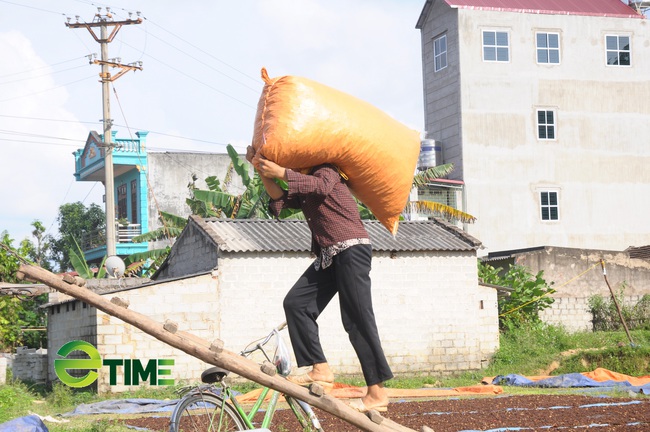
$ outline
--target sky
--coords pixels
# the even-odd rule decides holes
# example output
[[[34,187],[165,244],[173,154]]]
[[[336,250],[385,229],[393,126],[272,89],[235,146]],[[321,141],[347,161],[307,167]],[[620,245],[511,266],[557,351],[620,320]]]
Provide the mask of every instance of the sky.
[[[84,147],[89,131],[102,131],[102,99],[99,65],[90,64],[88,55],[100,55],[100,46],[86,29],[67,28],[66,21],[91,22],[98,11],[105,15],[107,6],[115,21],[142,17],[142,24],[123,26],[108,46],[109,56],[124,64],[142,61],[142,71],[130,71],[111,84],[111,117],[118,137],[129,138],[137,131],[148,131],[147,144],[148,151],[180,151],[224,153],[228,143],[242,153],[251,141],[257,104],[263,85],[259,72],[264,66],[272,77],[290,75],[306,77],[363,99],[415,130],[422,131],[424,124],[420,32],[415,27],[425,0],[256,0],[220,1],[118,0],[110,3],[81,0],[0,0],[0,233],[7,231],[16,246],[21,239],[31,238],[31,223],[38,219],[52,236],[58,234],[57,210],[64,203],[102,204],[104,188],[101,182],[76,182],[73,151]]]

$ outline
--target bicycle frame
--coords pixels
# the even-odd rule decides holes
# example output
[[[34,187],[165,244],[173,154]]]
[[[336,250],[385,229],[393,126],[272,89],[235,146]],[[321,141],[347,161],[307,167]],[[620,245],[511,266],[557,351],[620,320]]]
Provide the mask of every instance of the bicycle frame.
[[[195,387],[189,391],[187,396],[196,395],[202,396],[205,392],[209,392],[234,408],[245,425],[249,429],[259,428],[268,429],[272,422],[281,393],[264,386],[260,394],[248,412],[237,399],[232,389],[222,378],[217,383]],[[265,337],[248,345],[239,355],[246,357],[257,351],[261,351],[267,361],[272,362],[280,375],[285,376],[289,374],[291,370],[290,354],[279,333],[287,324],[283,323]],[[284,394],[283,396],[303,429],[311,425],[320,431],[320,424],[312,409],[308,404]],[[261,424],[257,427],[253,423],[254,418],[270,395]],[[270,356],[265,347],[274,337],[277,341],[277,346],[274,355]],[[223,418],[213,420],[221,424]],[[214,390],[218,388],[220,389],[219,394]]]

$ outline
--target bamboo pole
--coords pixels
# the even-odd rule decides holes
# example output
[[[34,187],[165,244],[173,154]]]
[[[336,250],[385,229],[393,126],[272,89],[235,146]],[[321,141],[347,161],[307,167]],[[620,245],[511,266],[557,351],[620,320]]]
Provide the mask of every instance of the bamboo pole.
[[[186,332],[176,331],[172,323],[159,323],[144,315],[127,309],[124,303],[117,301],[113,302],[85,288],[77,286],[73,281],[67,282],[60,277],[38,266],[23,264],[19,268],[18,276],[41,282],[56,290],[76,298],[126,322],[161,341],[205,362],[228,370],[260,384],[304,401],[345,421],[365,431],[374,432],[396,431],[401,432],[416,432],[382,416],[374,410],[367,415],[357,412],[346,404],[330,396],[313,394],[310,390],[292,383],[280,376],[271,376],[261,371],[260,365],[233,352],[223,349],[221,341],[208,342]],[[424,426],[422,430],[431,430]]]
[[[619,316],[621,322],[624,328],[626,334],[630,342],[631,346],[635,345],[632,338],[627,325],[624,319],[622,312],[615,294],[607,278],[606,272],[605,263],[602,258],[600,262],[603,273],[603,277],[607,285]]]

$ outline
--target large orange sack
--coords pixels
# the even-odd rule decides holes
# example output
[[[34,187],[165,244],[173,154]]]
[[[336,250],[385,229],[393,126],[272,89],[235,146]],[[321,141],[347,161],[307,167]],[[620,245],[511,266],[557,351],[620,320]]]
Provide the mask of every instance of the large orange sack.
[[[271,79],[266,70],[262,68],[262,77],[265,83],[258,105],[254,126],[253,147],[256,152],[284,167],[299,170],[327,163],[335,164],[349,179],[348,185],[354,195],[370,209],[377,218],[394,236],[397,232],[399,217],[407,203],[420,149],[419,132],[410,129],[372,105],[355,97],[308,79],[294,76],[283,76]]]

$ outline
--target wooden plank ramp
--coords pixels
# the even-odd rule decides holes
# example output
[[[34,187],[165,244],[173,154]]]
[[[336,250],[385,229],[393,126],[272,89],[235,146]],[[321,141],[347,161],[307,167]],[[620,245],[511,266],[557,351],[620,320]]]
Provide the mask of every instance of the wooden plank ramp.
[[[56,290],[76,298],[128,323],[159,340],[205,362],[228,370],[259,384],[302,400],[347,422],[364,431],[377,432],[397,431],[401,432],[414,431],[380,415],[377,411],[372,410],[367,414],[360,413],[336,398],[323,394],[322,387],[313,385],[308,389],[292,383],[280,376],[263,372],[259,364],[223,348],[224,344],[219,340],[210,342],[183,331],[178,331],[175,323],[168,321],[160,323],[142,314],[128,309],[128,303],[114,296],[110,301],[104,297],[78,285],[79,281],[71,277],[60,277],[40,267],[28,264],[21,264],[18,274],[19,278],[40,282]],[[424,426],[420,432],[434,432],[431,428]]]

